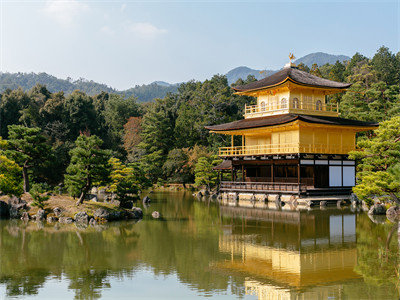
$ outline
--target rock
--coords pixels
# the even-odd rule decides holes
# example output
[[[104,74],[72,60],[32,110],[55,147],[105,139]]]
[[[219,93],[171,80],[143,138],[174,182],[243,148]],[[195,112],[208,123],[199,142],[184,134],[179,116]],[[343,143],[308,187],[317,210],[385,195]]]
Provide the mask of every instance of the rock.
[[[14,207],[10,207],[9,211],[9,215],[10,219],[20,219],[21,215],[21,214],[18,209]]]
[[[134,201],[125,201],[121,203],[120,202],[120,207],[127,209],[132,209],[134,203],[132,202]]]
[[[97,221],[93,218],[92,217],[89,221],[89,225],[93,226],[97,225]]]
[[[42,221],[46,219],[46,213],[43,209],[39,209],[35,217],[36,221]]]
[[[8,199],[9,215],[9,217],[12,219],[18,219],[20,218],[22,213],[19,211],[27,208],[27,202],[15,196],[13,196]]]
[[[382,204],[375,204],[369,209],[368,214],[371,215],[382,215],[386,214],[386,207]]]
[[[54,216],[50,216],[48,217],[47,218],[47,223],[56,223],[58,220],[58,218]]]
[[[15,196],[13,196],[8,199],[8,203],[10,206],[19,204],[23,201],[21,199]]]
[[[134,215],[135,220],[136,219],[139,219],[143,217],[143,213],[142,209],[137,207],[133,207],[131,211]]]
[[[350,197],[350,201],[353,205],[357,205],[361,204],[361,201],[360,201],[355,193],[352,193]]]
[[[3,201],[0,201],[0,219],[4,219],[9,217],[9,208],[8,204]]]
[[[76,213],[74,217],[75,222],[80,223],[88,224],[89,222],[89,217],[86,212],[82,211],[77,213]]]
[[[322,207],[326,207],[327,205],[327,201],[320,201],[320,206]]]
[[[100,188],[102,189],[98,189],[97,196],[98,200],[104,201],[107,196],[108,196],[105,188]]]
[[[392,206],[386,211],[386,215],[389,220],[394,223],[399,220],[400,216],[400,207],[398,206]]]
[[[368,216],[373,223],[379,224],[383,224],[385,223],[387,219],[386,220],[386,216],[382,215],[374,215],[368,214]]]
[[[102,208],[98,208],[94,213],[94,218],[97,219],[109,220],[110,218],[110,214],[106,209]]]
[[[98,202],[98,198],[97,195],[93,194],[89,194],[87,197],[88,200],[94,202]]]
[[[62,214],[62,209],[58,207],[57,207],[53,209],[53,211],[56,217],[60,217]]]
[[[120,207],[121,203],[119,200],[117,200],[113,199],[110,203],[113,205],[116,205],[114,206]]]
[[[341,208],[341,206],[345,204],[344,200],[338,200],[336,203],[337,207],[340,208]]]
[[[110,213],[110,215],[109,220],[112,221],[118,220],[122,220],[124,217],[123,213],[120,211],[114,211]]]
[[[153,211],[152,213],[152,217],[156,219],[159,219],[161,216],[159,212],[157,211]]]
[[[151,202],[151,199],[147,196],[145,196],[142,201],[144,203],[142,204],[147,204]]]
[[[22,212],[20,219],[26,221],[30,220],[30,214],[29,216],[28,212]]]
[[[200,190],[199,194],[200,193],[204,196],[208,196],[210,193],[207,189],[204,189]]]
[[[59,223],[66,224],[72,224],[74,222],[73,218],[69,217],[60,217],[59,219]]]

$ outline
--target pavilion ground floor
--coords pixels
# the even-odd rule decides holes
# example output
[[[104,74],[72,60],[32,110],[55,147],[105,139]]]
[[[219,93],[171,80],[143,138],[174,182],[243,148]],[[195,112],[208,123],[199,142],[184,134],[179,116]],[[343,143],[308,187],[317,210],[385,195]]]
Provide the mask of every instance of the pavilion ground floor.
[[[226,158],[220,168],[216,167],[220,172],[221,180],[220,191],[225,192],[264,193],[271,193],[303,195],[313,196],[324,195],[350,195],[352,188],[355,184],[355,160],[349,160],[346,155],[322,155],[292,154],[294,155],[276,156]]]

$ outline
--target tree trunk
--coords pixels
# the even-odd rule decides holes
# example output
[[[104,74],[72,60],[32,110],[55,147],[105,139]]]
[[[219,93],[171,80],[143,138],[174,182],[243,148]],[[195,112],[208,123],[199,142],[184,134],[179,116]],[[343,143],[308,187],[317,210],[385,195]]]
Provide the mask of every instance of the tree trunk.
[[[77,202],[76,201],[76,206],[78,206],[83,203],[84,199],[86,195],[85,189],[84,189],[81,194]]]
[[[23,187],[24,193],[25,193],[29,192],[30,188],[29,183],[29,177],[27,171],[27,167],[25,166],[23,166]]]

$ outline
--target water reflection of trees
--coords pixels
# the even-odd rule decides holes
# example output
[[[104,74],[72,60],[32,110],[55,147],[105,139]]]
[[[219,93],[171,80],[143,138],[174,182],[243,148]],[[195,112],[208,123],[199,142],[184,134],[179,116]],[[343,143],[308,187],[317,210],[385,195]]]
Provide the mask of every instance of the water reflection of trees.
[[[316,252],[349,248],[357,252],[357,259],[354,270],[364,278],[353,282],[341,283],[341,293],[350,297],[360,295],[369,296],[394,290],[397,283],[396,277],[399,264],[397,234],[392,224],[373,224],[366,215],[357,215],[357,223],[356,230],[357,242],[344,234],[339,242],[329,221],[335,219],[338,212],[314,212],[289,215],[282,214],[286,220],[277,221],[277,217],[273,215],[273,222],[235,215],[239,210],[226,213],[215,204],[188,200],[183,194],[153,194],[151,207],[146,210],[144,220],[138,223],[131,222],[113,223],[95,228],[79,229],[73,225],[56,227],[47,225],[42,228],[37,224],[32,222],[25,226],[22,222],[8,221],[0,221],[0,283],[5,285],[7,296],[34,295],[51,279],[67,281],[69,289],[73,290],[76,298],[100,298],[104,289],[112,288],[112,279],[132,277],[144,267],[151,269],[155,275],[176,275],[179,281],[200,293],[206,294],[229,291],[236,295],[243,296],[245,292],[245,279],[248,274],[230,271],[217,266],[231,260],[231,254],[221,250],[222,237],[233,235],[240,237],[247,246],[295,251],[299,253]],[[161,211],[162,220],[154,220],[149,216],[153,210]],[[346,224],[346,217],[338,223]]]
[[[32,295],[39,293],[39,289],[51,278],[67,280],[76,298],[99,298],[103,289],[110,288],[110,278],[121,278],[125,276],[132,276],[144,265],[151,268],[156,275],[176,274],[181,282],[200,292],[225,291],[232,283],[236,292],[243,293],[243,278],[233,279],[210,268],[210,262],[225,258],[218,250],[218,206],[183,200],[183,196],[165,201],[164,196],[154,196],[154,201],[146,216],[154,210],[161,211],[163,220],[154,220],[149,217],[138,223],[128,222],[109,224],[98,228],[78,229],[73,225],[60,227],[48,226],[40,229],[36,223],[31,222],[25,225],[21,222],[4,221],[0,223],[0,283],[5,284],[7,296]]]

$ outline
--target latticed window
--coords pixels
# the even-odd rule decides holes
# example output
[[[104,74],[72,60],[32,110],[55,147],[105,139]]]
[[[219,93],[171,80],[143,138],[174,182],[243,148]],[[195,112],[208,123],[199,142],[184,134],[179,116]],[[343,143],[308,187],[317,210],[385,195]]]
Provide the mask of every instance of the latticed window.
[[[282,98],[281,101],[281,108],[287,108],[287,99],[286,98]]]
[[[292,101],[292,106],[294,109],[298,109],[299,107],[299,99],[298,98],[294,98]]]

